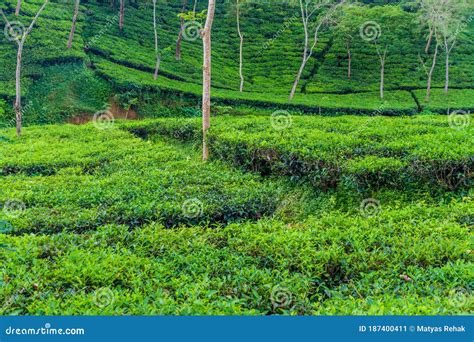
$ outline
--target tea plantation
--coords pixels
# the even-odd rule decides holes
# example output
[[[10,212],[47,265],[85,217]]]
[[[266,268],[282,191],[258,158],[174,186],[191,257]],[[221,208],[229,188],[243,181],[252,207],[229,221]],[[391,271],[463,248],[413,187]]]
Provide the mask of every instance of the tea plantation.
[[[426,97],[426,71],[419,59],[428,64],[435,46],[423,52],[426,42],[415,1],[395,1],[381,5],[368,0],[356,6],[344,7],[338,24],[324,28],[292,101],[287,99],[301,60],[304,36],[299,9],[280,1],[248,1],[241,7],[241,28],[245,36],[243,57],[244,91],[239,91],[239,40],[235,19],[235,5],[228,1],[218,1],[213,32],[211,128],[208,133],[210,160],[201,161],[202,126],[200,104],[202,92],[202,39],[183,37],[180,60],[174,58],[183,2],[158,1],[158,31],[161,68],[156,81],[153,77],[155,57],[151,1],[126,1],[124,29],[120,31],[118,10],[108,1],[82,0],[72,49],[66,49],[74,1],[54,0],[48,4],[25,43],[21,76],[24,134],[16,136],[14,114],[16,47],[7,35],[0,34],[0,315],[456,315],[472,313],[472,259],[474,139],[474,95],[473,20],[464,22],[451,56],[449,94],[444,94],[445,54],[440,47],[430,98]],[[383,37],[391,42],[386,64],[384,99],[379,96],[380,65],[375,46],[360,35],[358,26],[376,21]],[[17,1],[4,0],[0,7],[7,17],[27,27],[44,0],[25,0],[18,18],[13,14]],[[351,78],[348,73],[345,21],[357,24],[351,33]],[[197,2],[197,13],[206,9],[206,2]],[[192,2],[188,2],[185,12],[192,11]]]

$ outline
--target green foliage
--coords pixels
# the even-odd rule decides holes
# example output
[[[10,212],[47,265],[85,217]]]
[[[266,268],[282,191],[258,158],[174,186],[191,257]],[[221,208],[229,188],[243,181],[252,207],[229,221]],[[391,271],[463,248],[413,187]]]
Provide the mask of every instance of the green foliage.
[[[42,128],[31,129],[18,141],[5,141],[1,143],[2,192],[0,196],[0,202],[16,199],[26,203],[27,209],[20,218],[10,220],[17,233],[31,232],[86,231],[110,222],[139,226],[147,222],[159,222],[168,227],[205,222],[228,222],[250,218],[258,218],[273,211],[277,195],[270,184],[260,183],[257,177],[232,172],[218,163],[201,164],[196,154],[178,149],[159,141],[154,143],[141,141],[124,132],[112,129],[98,131],[92,124],[84,127],[70,126],[52,127],[45,132]],[[184,208],[187,200],[198,203],[199,215],[188,217]],[[30,192],[22,191],[28,185]],[[5,136],[11,139],[13,135],[9,134]],[[33,184],[28,176],[33,176]]]
[[[454,127],[448,116],[423,116],[407,118],[368,117],[326,117],[292,116],[288,113],[283,113],[285,124],[284,130],[274,129],[275,124],[270,117],[247,116],[242,118],[224,117],[215,117],[210,132],[210,150],[214,158],[228,161],[247,170],[257,171],[265,175],[269,174],[289,176],[293,179],[307,181],[314,186],[325,189],[336,187],[341,183],[365,191],[386,186],[409,190],[428,184],[431,189],[441,188],[451,190],[459,188],[468,188],[472,182],[472,171],[474,167],[472,140],[472,126]],[[200,141],[200,130],[199,121],[167,120],[132,123],[128,125],[135,130],[141,129],[152,134],[160,134],[184,140]]]

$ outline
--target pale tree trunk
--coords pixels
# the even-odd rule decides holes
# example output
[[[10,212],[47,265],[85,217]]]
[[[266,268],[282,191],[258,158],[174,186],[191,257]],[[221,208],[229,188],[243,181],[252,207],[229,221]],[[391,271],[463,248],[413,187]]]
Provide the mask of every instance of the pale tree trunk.
[[[119,29],[122,30],[123,30],[124,22],[124,18],[125,4],[125,0],[120,0],[119,18]]]
[[[380,67],[380,98],[384,100],[384,93],[385,65],[388,46],[386,45],[383,53],[381,53],[381,52],[377,44],[376,45],[376,49],[379,57],[381,69]]]
[[[380,98],[383,99],[384,97],[384,78],[385,66],[385,62],[382,62],[381,65],[380,85]]]
[[[334,13],[336,9],[344,3],[344,0],[340,2],[334,4],[328,11],[320,20],[318,17],[318,23],[315,28],[313,42],[311,46],[309,46],[309,34],[308,30],[309,22],[310,18],[314,15],[316,11],[324,6],[324,2],[319,3],[314,5],[310,10],[309,3],[303,0],[299,0],[304,32],[304,49],[303,53],[302,62],[298,71],[295,78],[289,97],[289,102],[293,99],[300,80],[303,72],[307,63],[311,57],[319,39],[319,31],[322,27]]]
[[[76,28],[76,24],[79,10],[80,0],[76,0],[75,3],[74,12],[72,20],[72,24],[68,42],[67,47],[69,49],[71,49],[74,36]]]
[[[299,69],[292,87],[289,98],[290,102],[293,99],[298,85],[305,67],[308,60],[309,59],[304,57],[302,61],[302,63]],[[306,55],[307,51],[307,50],[306,46],[304,50],[304,55]]]
[[[450,77],[449,68],[449,62],[450,54],[456,42],[456,40],[454,40],[451,46],[449,46],[448,37],[444,36],[445,55],[445,83],[444,90],[445,94],[448,94],[449,88],[449,75]]]
[[[447,94],[448,94],[449,88],[449,52],[446,52],[445,69],[445,80],[444,93]]]
[[[429,52],[429,48],[430,48],[434,32],[433,28],[431,27],[430,26],[430,31],[426,46],[425,47],[425,53],[428,53]]]
[[[346,41],[345,45],[347,52],[348,62],[347,75],[349,81],[351,78],[351,64],[352,60],[351,49],[351,45],[350,43]]]
[[[346,52],[348,52],[348,78],[350,81],[351,77],[351,51],[350,49]]]
[[[18,0],[17,3],[17,4],[15,12],[15,16],[18,16],[21,8],[22,2],[22,0]]]
[[[16,79],[16,97],[14,106],[16,117],[16,130],[17,136],[20,136],[22,132],[22,117],[21,94],[21,77],[22,55],[24,43],[23,40],[18,42],[17,59],[16,71],[15,75]]]
[[[158,47],[158,37],[156,19],[156,0],[153,0],[153,17],[154,37],[154,41],[156,58],[156,62],[154,74],[154,80],[156,80],[157,79],[160,65],[160,60],[161,60]]]
[[[433,73],[436,66],[437,59],[439,47],[439,43],[437,41],[431,67],[428,73],[427,83],[426,100],[427,101],[429,101],[431,93],[431,89],[432,79]]]
[[[20,136],[22,132],[22,117],[21,94],[21,78],[22,56],[24,44],[28,35],[29,35],[33,28],[40,15],[48,3],[49,0],[45,0],[43,4],[40,8],[27,29],[22,33],[21,38],[17,36],[15,39],[18,47],[17,52],[17,62],[15,76],[15,84],[16,96],[14,106],[15,113],[16,119],[16,130],[17,136]],[[0,12],[6,24],[6,28],[11,32],[13,37],[14,31],[10,23],[3,12],[0,8]]]
[[[211,34],[215,10],[215,0],[209,0],[208,5],[207,17],[205,26],[201,33],[203,41],[203,85],[202,108],[203,142],[203,161],[207,161],[209,154],[207,140],[207,132],[210,127],[210,118],[211,96]]]
[[[176,60],[180,60],[181,58],[181,49],[182,39],[184,27],[184,20],[181,16],[180,19],[180,28],[177,39],[176,44],[175,58]],[[187,1],[185,0],[183,2],[182,12],[183,14],[186,9]]]
[[[303,5],[303,0],[300,0],[300,8],[301,12],[304,31],[304,48],[302,62],[298,71],[291,90],[289,97],[290,102],[294,97],[295,93],[303,72],[306,64],[309,58],[308,55],[309,44],[308,21],[309,19]]]
[[[243,66],[243,47],[244,39],[240,26],[240,9],[239,0],[237,0],[236,13],[238,34],[240,39],[239,58],[239,65],[240,85],[240,92],[243,92],[244,85]]]

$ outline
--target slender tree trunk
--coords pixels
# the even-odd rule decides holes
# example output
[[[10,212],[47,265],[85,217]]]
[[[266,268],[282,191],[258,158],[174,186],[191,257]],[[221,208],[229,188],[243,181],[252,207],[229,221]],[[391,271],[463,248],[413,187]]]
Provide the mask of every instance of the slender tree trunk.
[[[119,13],[120,11],[119,22],[119,26],[120,30],[123,30],[124,22],[124,16],[125,0],[120,0],[120,6]]]
[[[15,86],[16,94],[14,106],[15,113],[16,119],[16,128],[17,136],[20,136],[22,132],[22,117],[21,94],[21,77],[22,55],[24,44],[28,35],[29,35],[33,28],[40,15],[48,3],[49,0],[45,0],[43,4],[38,11],[29,26],[21,35],[21,39],[18,37],[16,37],[15,41],[18,47],[17,54],[17,62],[15,76]],[[14,32],[12,27],[10,23],[2,10],[0,8],[0,13],[4,20],[7,28],[10,32]]]
[[[204,29],[201,31],[203,42],[203,87],[202,108],[203,142],[203,159],[205,162],[208,158],[209,154],[207,142],[207,132],[210,127],[210,118],[211,96],[211,34],[215,10],[215,0],[209,0],[208,5],[207,17]]]
[[[445,82],[444,93],[447,94],[448,94],[449,88],[449,56],[450,54],[447,50],[446,52],[445,70]]]
[[[18,44],[17,56],[16,75],[15,73],[16,81],[16,95],[14,107],[16,116],[16,130],[17,136],[20,136],[22,132],[22,117],[21,94],[21,76],[22,56],[24,41],[20,41]]]
[[[294,97],[295,93],[303,72],[306,64],[308,60],[306,57],[304,57],[301,64],[297,74],[290,93],[289,100],[291,101]],[[307,49],[305,46],[304,55],[306,55],[307,51]]]
[[[110,0],[110,7],[112,10],[116,10],[116,0]]]
[[[308,24],[303,5],[303,1],[301,0],[300,1],[300,7],[303,24],[304,32],[304,48],[302,62],[298,71],[289,96],[289,101],[291,101],[294,97],[295,93],[303,72],[306,64],[309,58],[308,55],[309,37],[308,28]]]
[[[431,26],[430,29],[428,40],[427,43],[425,47],[425,53],[428,53],[429,52],[429,48],[430,48],[434,32],[433,28]]]
[[[153,0],[153,17],[154,37],[154,42],[156,58],[156,62],[154,74],[154,80],[156,80],[157,79],[160,65],[160,60],[161,60],[158,47],[158,35],[157,31],[156,14],[156,1],[158,0]]]
[[[180,28],[177,39],[176,44],[175,58],[176,60],[180,60],[181,58],[181,51],[182,39],[184,27],[184,20],[181,16],[180,19]],[[187,0],[183,0],[182,14],[186,10]]]
[[[450,54],[453,48],[456,43],[456,40],[453,41],[451,46],[449,46],[448,37],[445,36],[444,38],[445,54],[446,52],[445,61],[445,83],[444,90],[445,94],[448,94],[449,88],[450,73],[449,70],[450,64],[449,62]]]
[[[431,93],[431,89],[432,79],[433,73],[436,65],[439,47],[439,43],[437,42],[435,49],[434,55],[433,56],[432,65],[428,73],[427,86],[426,97],[426,101],[429,101]]]
[[[385,61],[384,59],[381,63],[381,67],[380,84],[380,98],[383,99],[384,99],[384,77],[385,65]]]
[[[18,16],[22,5],[22,0],[18,0],[17,3],[17,4],[15,12],[15,16]]]
[[[239,0],[237,0],[236,12],[238,34],[240,38],[239,60],[239,65],[240,85],[240,92],[243,92],[244,85],[243,66],[243,47],[244,39],[240,26],[240,9]]]
[[[350,81],[351,77],[351,50],[349,47],[347,51],[348,57],[348,78]]]
[[[69,49],[71,49],[74,36],[76,28],[76,24],[79,10],[80,0],[76,0],[75,3],[74,12],[72,20],[72,24],[68,42],[67,47]]]
[[[380,98],[383,99],[384,97],[384,85],[385,65],[387,53],[388,47],[387,44],[382,54],[379,47],[377,43],[376,46],[376,50],[379,57],[380,63]]]

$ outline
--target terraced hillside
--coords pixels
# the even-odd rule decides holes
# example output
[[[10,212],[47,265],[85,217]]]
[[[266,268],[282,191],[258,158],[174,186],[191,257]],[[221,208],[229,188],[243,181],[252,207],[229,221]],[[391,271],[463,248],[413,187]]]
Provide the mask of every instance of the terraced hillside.
[[[428,63],[430,56],[423,53],[425,39],[413,9],[397,5],[347,10],[341,19],[364,23],[376,20],[383,35],[387,36],[391,43],[386,69],[386,92],[384,101],[380,100],[377,90],[379,79],[379,62],[373,45],[362,38],[356,26],[352,42],[352,77],[347,79],[347,55],[342,28],[323,29],[315,51],[303,75],[296,98],[290,103],[287,98],[295,75],[301,61],[303,36],[299,8],[286,5],[248,3],[241,9],[241,27],[245,37],[243,71],[245,78],[245,93],[239,93],[239,41],[236,28],[235,7],[228,2],[218,2],[213,43],[213,72],[214,101],[226,105],[239,105],[243,103],[270,108],[287,108],[315,113],[352,113],[413,114],[423,109],[438,112],[461,109],[467,111],[474,107],[471,85],[474,80],[471,37],[474,31],[472,21],[467,22],[459,36],[459,41],[451,56],[451,94],[447,97],[435,88],[430,102],[423,101],[426,78],[419,55]],[[153,80],[152,75],[155,62],[151,2],[143,1],[131,2],[126,6],[124,31],[120,31],[118,25],[118,12],[106,5],[92,1],[82,2],[75,41],[71,50],[66,49],[73,6],[69,1],[59,0],[51,3],[37,24],[26,44],[24,56],[23,86],[26,123],[61,122],[74,115],[99,111],[114,95],[122,107],[133,107],[141,116],[154,116],[156,111],[149,108],[162,104],[165,94],[168,102],[187,107],[192,106],[200,96],[202,53],[201,42],[191,29],[186,31],[182,44],[182,59],[176,61],[175,50],[180,23],[178,15],[182,10],[182,3],[159,2],[158,7],[158,30],[160,51],[162,58],[160,78]],[[0,68],[0,95],[3,99],[3,122],[8,125],[14,88],[15,44],[1,36],[0,53],[3,62]],[[24,26],[29,23],[40,1],[33,0],[26,3],[19,20]],[[434,88],[443,87],[443,54],[439,53],[439,62],[434,74]],[[11,17],[16,1],[7,0],[1,6]],[[68,102],[61,101],[61,95],[68,92]],[[44,106],[44,97],[53,105]],[[198,12],[205,8],[198,1]],[[185,10],[191,10],[191,3]]]

